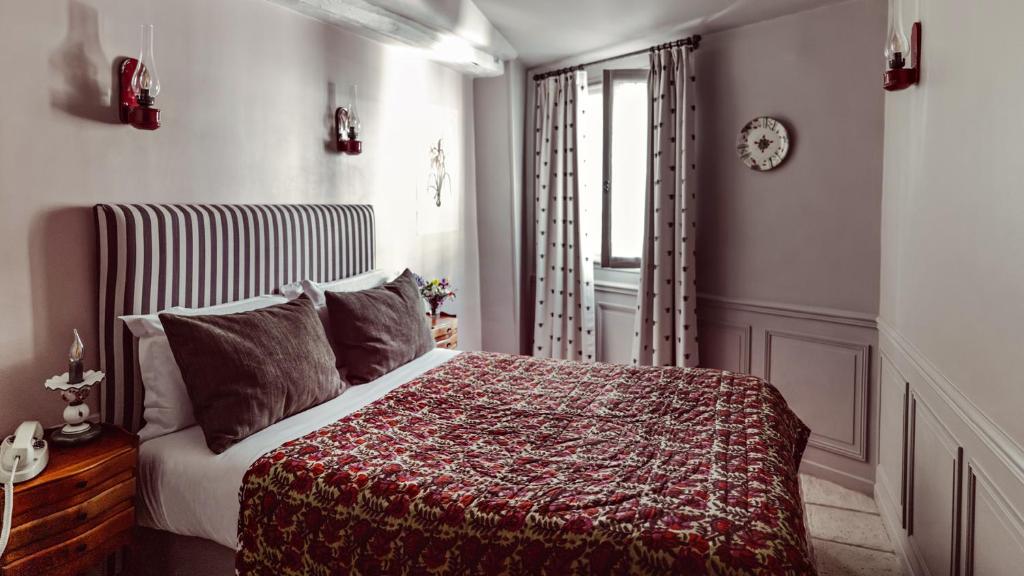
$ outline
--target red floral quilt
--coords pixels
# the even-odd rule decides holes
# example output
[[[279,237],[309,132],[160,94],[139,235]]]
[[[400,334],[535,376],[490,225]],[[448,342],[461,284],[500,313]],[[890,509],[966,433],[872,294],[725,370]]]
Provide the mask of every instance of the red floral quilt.
[[[756,377],[706,369],[655,368],[545,360],[487,353],[463,353],[361,410],[264,455],[246,472],[240,494],[238,574],[246,575],[411,574],[815,574],[805,535],[797,472],[809,432],[770,384]]]

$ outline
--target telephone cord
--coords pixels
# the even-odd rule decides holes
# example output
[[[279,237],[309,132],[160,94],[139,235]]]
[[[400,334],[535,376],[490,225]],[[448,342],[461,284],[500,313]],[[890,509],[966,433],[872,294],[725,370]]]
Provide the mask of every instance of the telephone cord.
[[[15,457],[11,473],[4,485],[4,499],[3,522],[2,527],[0,527],[0,556],[1,558],[8,544],[11,529],[11,524],[13,512],[13,493],[14,477],[20,463],[20,456]]]

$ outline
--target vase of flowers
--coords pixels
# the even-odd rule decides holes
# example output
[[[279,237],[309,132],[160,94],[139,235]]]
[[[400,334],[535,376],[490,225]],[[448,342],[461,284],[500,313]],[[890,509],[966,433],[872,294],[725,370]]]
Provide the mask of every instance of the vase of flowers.
[[[429,306],[432,320],[436,320],[438,316],[438,310],[446,300],[455,298],[455,291],[450,285],[446,278],[427,280],[417,275],[416,278],[420,293]]]

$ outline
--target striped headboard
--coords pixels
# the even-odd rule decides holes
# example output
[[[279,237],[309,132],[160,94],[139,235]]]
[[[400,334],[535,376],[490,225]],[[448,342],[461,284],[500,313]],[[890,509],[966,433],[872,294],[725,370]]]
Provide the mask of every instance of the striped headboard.
[[[100,262],[99,301],[100,364],[107,381],[100,387],[102,420],[137,432],[142,426],[143,390],[137,368],[135,340],[119,316],[151,313],[174,306],[197,307],[209,306],[274,292],[284,284],[304,279],[330,281],[369,271],[375,267],[374,213],[370,205],[96,205]]]

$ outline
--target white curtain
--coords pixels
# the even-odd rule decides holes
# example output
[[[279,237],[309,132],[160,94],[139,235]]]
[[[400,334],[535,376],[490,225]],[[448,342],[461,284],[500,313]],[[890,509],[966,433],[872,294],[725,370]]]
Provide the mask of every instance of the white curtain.
[[[633,348],[633,364],[694,367],[699,365],[697,338],[695,261],[696,212],[695,110],[694,81],[691,50],[687,47],[672,47],[652,51],[648,84],[650,97],[648,118],[650,123],[643,250],[641,260],[641,278]]]
[[[584,231],[579,172],[580,163],[587,160],[578,157],[580,133],[580,115],[585,113],[582,99],[586,97],[586,72],[574,71],[541,79],[536,82],[535,133],[535,219],[536,273],[533,343],[533,355],[540,357],[594,361],[596,344],[592,251],[588,249],[591,240]]]

